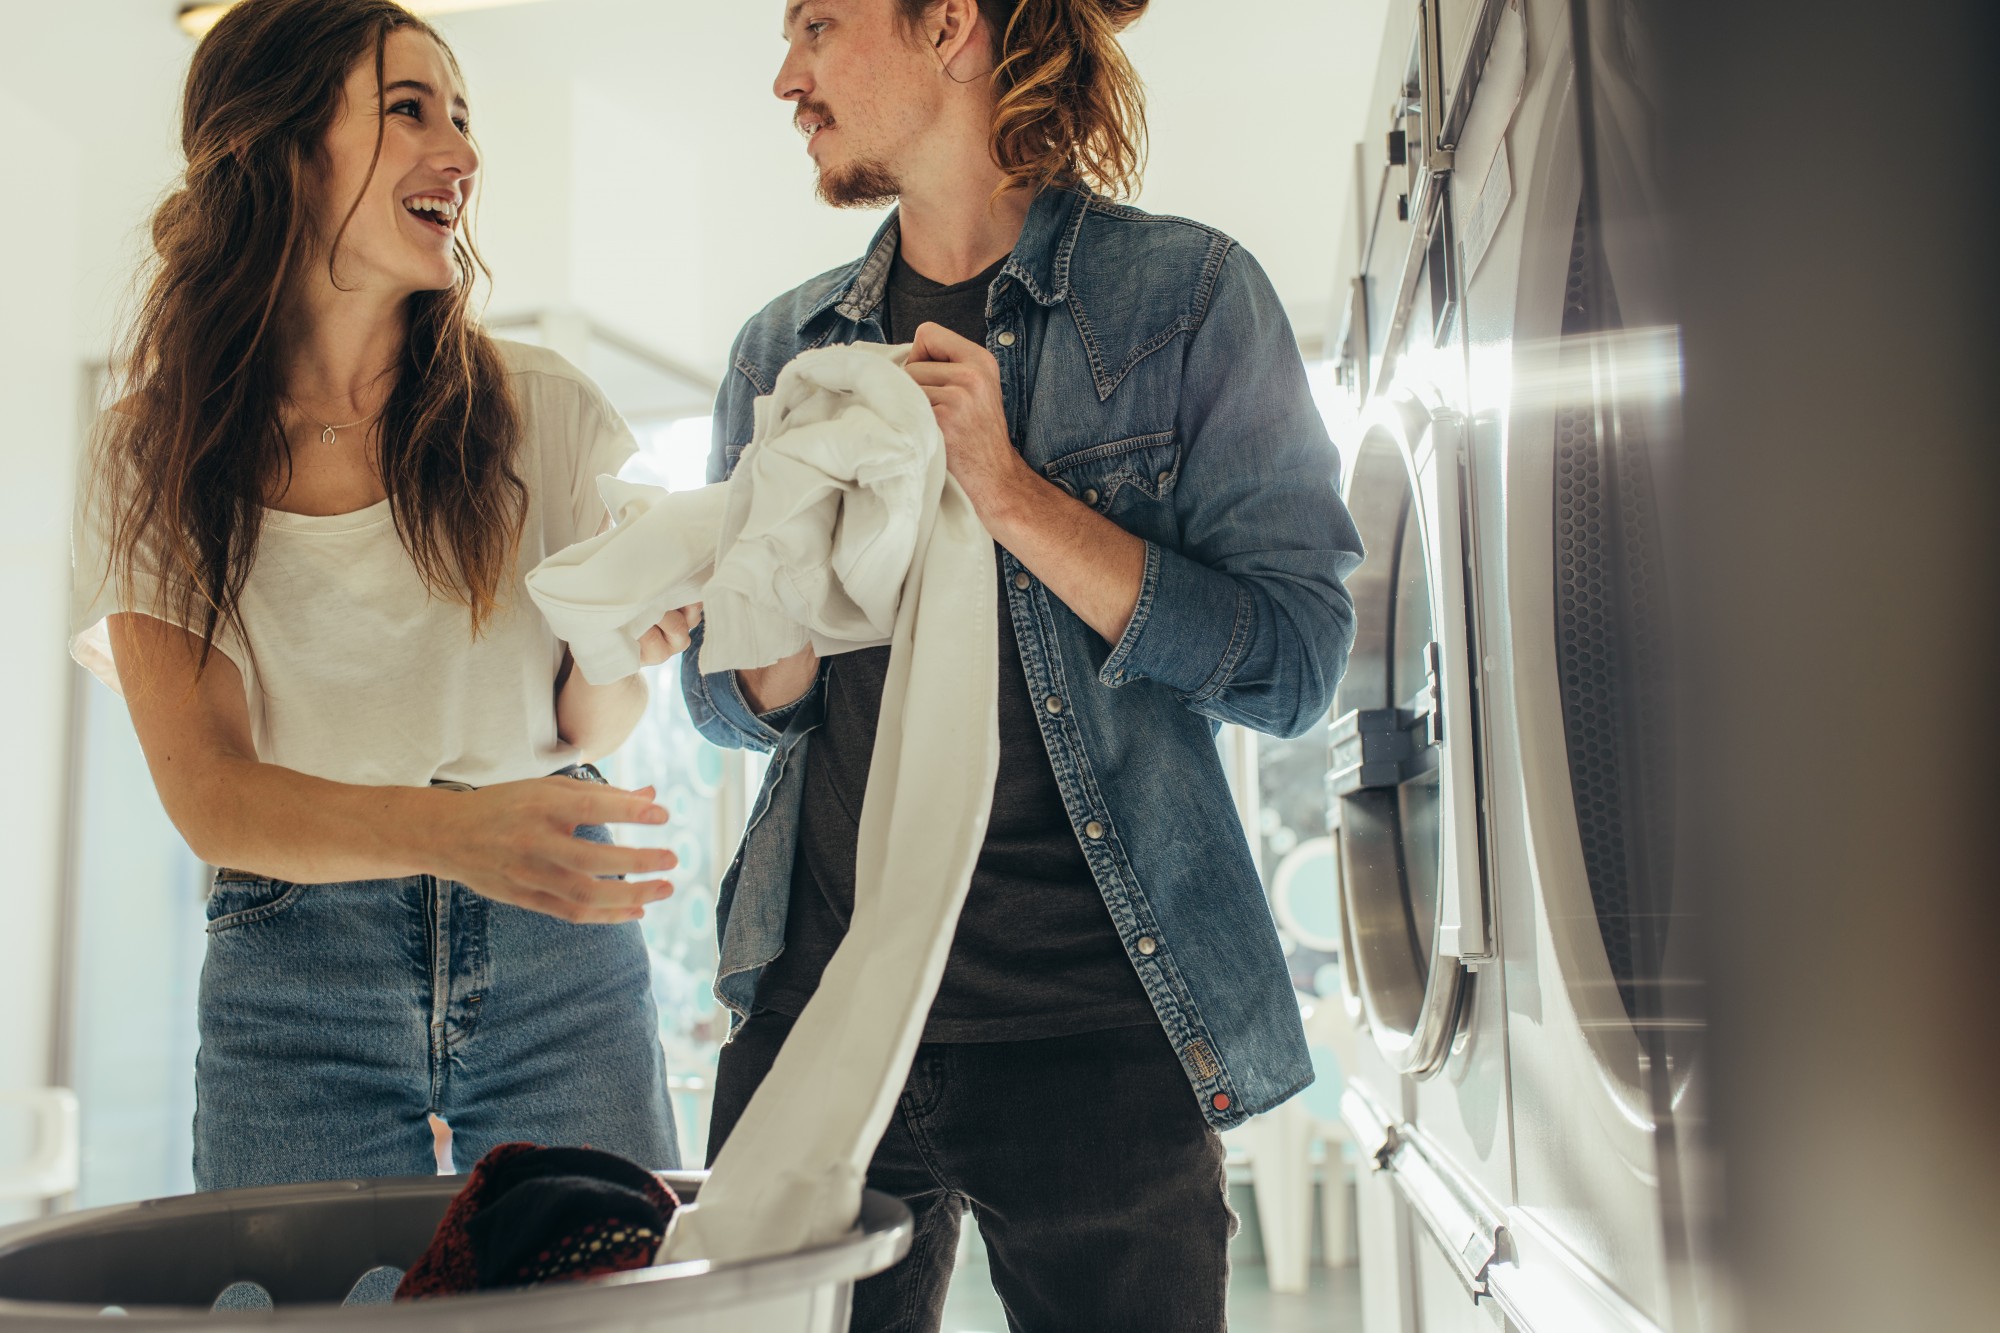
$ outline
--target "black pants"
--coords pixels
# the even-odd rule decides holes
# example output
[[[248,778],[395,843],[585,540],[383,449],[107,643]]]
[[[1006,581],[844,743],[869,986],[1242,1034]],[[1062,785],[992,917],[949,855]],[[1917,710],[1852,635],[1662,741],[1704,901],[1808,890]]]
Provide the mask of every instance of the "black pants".
[[[922,1044],[892,1120],[869,1168],[868,1186],[904,1199],[916,1217],[912,1253],[896,1267],[856,1286],[854,1333],[934,1333],[940,1326],[963,1212],[971,1207],[990,1256],[992,1280],[1014,1333],[1209,1333],[1226,1328],[1227,1244],[1236,1224],[1225,1197],[1222,1144],[1200,1115],[1185,1075],[1161,1028],[1151,1024],[1032,1042]],[[750,1018],[721,1053],[708,1151],[711,1162],[773,1062],[794,1021],[774,1012]]]

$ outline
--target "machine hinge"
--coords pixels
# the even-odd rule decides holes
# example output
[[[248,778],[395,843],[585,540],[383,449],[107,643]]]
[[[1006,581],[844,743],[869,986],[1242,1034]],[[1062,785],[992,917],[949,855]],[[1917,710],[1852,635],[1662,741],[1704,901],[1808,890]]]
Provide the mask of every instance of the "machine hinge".
[[[1343,798],[1360,790],[1394,788],[1435,770],[1440,762],[1437,747],[1439,709],[1434,692],[1428,691],[1413,701],[1414,706],[1355,710],[1334,721],[1329,731],[1330,757],[1327,785],[1330,796]]]
[[[1425,673],[1425,689],[1422,715],[1427,723],[1427,743],[1432,746],[1441,746],[1445,740],[1442,718],[1444,714],[1440,642],[1433,640],[1426,644],[1424,651]]]

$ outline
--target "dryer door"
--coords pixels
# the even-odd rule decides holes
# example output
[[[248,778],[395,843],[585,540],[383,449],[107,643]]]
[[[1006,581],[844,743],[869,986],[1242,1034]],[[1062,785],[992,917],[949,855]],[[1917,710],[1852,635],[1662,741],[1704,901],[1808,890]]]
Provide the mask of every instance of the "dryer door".
[[[1420,1078],[1438,1070],[1449,1050],[1464,986],[1465,960],[1488,956],[1488,917],[1479,867],[1462,507],[1462,434],[1457,417],[1433,411],[1415,394],[1399,391],[1376,400],[1354,451],[1345,495],[1370,555],[1350,585],[1359,624],[1349,670],[1335,702],[1329,787],[1330,824],[1338,850],[1350,1006],[1395,1069]]]

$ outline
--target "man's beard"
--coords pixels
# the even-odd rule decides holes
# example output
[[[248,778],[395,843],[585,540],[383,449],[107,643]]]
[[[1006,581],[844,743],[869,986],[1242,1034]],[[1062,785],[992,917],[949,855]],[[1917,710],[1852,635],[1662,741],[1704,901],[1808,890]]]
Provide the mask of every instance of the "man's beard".
[[[815,188],[819,199],[832,207],[862,209],[887,207],[897,202],[901,192],[900,182],[887,166],[879,163],[866,161],[831,170],[820,170]]]

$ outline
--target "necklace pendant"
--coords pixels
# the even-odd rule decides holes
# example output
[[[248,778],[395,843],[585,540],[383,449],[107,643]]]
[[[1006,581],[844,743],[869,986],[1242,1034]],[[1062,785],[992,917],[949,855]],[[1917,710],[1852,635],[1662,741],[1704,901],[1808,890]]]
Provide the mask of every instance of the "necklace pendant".
[[[330,446],[336,443],[336,436],[334,428],[330,426],[324,426],[321,438],[324,445]]]

